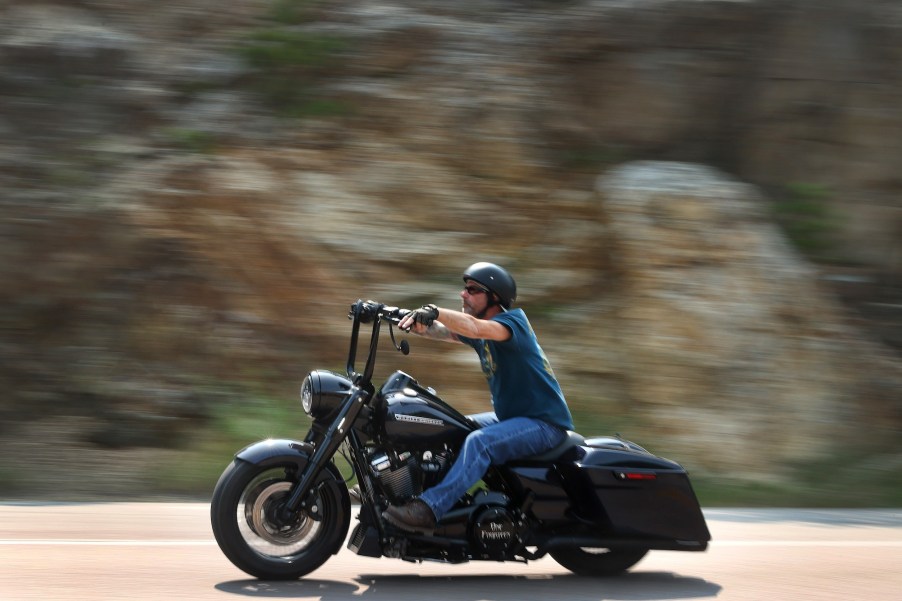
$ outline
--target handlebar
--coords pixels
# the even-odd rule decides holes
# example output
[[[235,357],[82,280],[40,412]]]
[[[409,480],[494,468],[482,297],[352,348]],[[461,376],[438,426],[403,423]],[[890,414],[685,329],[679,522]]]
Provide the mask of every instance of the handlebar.
[[[396,326],[411,310],[386,305],[370,300],[359,300],[351,306],[348,316],[352,320],[357,314],[360,323],[372,323],[376,317],[388,320]]]
[[[353,320],[353,324],[347,366],[347,374],[356,382],[362,382],[369,384],[372,376],[375,362],[380,325],[383,320],[388,321],[390,325],[397,325],[411,310],[389,306],[370,300],[357,300],[350,308],[348,317]],[[359,327],[361,323],[373,323],[368,356],[363,374],[356,373],[355,368],[356,353],[358,344]],[[406,341],[402,341],[402,345],[395,345],[397,349],[406,355],[410,351]],[[394,336],[392,332],[392,341],[394,344]]]

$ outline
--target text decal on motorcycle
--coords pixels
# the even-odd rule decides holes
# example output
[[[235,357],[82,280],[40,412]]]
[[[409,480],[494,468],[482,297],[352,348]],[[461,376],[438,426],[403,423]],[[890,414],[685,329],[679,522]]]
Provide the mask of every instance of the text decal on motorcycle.
[[[403,421],[422,424],[438,426],[444,426],[445,424],[443,420],[423,417],[404,414],[396,414],[395,417],[396,421]]]

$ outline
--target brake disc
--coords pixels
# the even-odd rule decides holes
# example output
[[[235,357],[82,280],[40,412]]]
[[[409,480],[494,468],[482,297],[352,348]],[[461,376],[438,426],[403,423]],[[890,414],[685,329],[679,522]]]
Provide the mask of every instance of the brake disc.
[[[291,482],[279,481],[270,484],[260,490],[253,501],[250,519],[250,526],[259,537],[272,544],[283,546],[293,545],[304,539],[314,527],[315,523],[306,516],[300,513],[294,522],[287,524],[276,523],[271,518],[277,510],[280,502],[286,498],[292,486]]]

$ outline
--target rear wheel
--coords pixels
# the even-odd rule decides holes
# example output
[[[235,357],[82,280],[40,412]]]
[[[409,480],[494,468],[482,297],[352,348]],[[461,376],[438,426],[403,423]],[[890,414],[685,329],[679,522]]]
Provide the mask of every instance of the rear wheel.
[[[559,564],[578,575],[587,576],[612,576],[624,573],[642,559],[647,553],[649,549],[617,548],[561,547],[548,552]]]
[[[215,537],[222,551],[235,566],[247,573],[261,579],[276,580],[297,579],[318,568],[339,549],[348,531],[350,520],[350,501],[341,476],[330,463],[317,480],[318,492],[309,513],[300,512],[287,521],[280,520],[277,512],[288,497],[297,477],[292,465],[262,467],[237,459],[223,473],[214,491],[211,506],[211,523]]]

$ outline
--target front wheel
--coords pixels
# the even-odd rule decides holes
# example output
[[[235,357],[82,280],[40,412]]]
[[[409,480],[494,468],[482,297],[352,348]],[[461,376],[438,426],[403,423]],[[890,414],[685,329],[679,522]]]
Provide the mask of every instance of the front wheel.
[[[261,467],[236,458],[221,476],[214,490],[211,506],[211,521],[214,535],[222,551],[236,567],[259,579],[276,580],[297,579],[320,567],[330,556],[338,551],[348,531],[350,520],[350,502],[340,474],[331,464],[323,469],[315,485],[318,489],[313,515],[300,512],[286,523],[276,517],[280,506],[288,497],[298,476],[293,465]]]
[[[561,547],[548,552],[552,558],[564,567],[578,575],[587,576],[614,576],[625,572],[643,558],[647,553],[649,549],[614,548]]]

